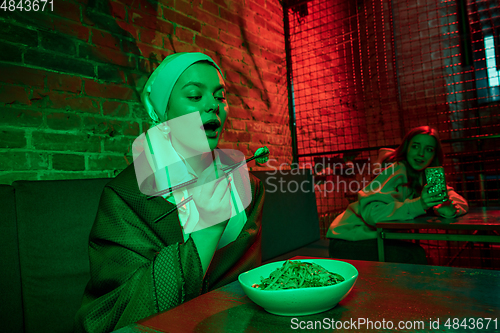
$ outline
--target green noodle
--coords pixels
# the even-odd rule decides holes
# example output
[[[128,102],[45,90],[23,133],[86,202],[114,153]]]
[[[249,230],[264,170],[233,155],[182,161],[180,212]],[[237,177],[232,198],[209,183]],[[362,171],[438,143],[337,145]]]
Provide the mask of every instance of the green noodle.
[[[334,273],[328,271],[321,266],[313,263],[287,260],[281,267],[272,272],[268,278],[261,277],[261,284],[254,284],[252,287],[264,290],[272,290],[291,289],[328,286],[334,285],[345,280],[341,275]]]

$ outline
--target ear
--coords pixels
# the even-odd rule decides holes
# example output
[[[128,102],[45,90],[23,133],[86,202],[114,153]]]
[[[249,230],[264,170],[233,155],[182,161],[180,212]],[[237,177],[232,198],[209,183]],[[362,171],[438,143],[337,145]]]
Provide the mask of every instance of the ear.
[[[150,96],[151,90],[152,85],[149,80],[148,80],[141,94],[141,100],[144,107],[151,118],[154,122],[159,123],[160,121],[158,116],[151,102]]]

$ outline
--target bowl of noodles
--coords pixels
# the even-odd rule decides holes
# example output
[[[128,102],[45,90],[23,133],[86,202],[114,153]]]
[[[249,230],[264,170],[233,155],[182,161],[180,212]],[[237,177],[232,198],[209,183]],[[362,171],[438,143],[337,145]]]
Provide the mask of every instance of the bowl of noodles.
[[[302,316],[314,314],[329,310],[336,306],[341,300],[347,296],[354,286],[358,276],[358,270],[352,265],[342,261],[327,259],[300,259],[275,262],[264,265],[239,275],[239,282],[247,296],[254,302],[270,313],[282,316]]]

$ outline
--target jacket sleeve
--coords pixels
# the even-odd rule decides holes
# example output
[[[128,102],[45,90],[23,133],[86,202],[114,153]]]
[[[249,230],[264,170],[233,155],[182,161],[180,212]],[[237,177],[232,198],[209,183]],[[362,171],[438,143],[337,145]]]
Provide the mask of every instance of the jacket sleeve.
[[[203,273],[195,245],[191,238],[185,243],[165,244],[156,230],[152,230],[111,187],[106,187],[103,193],[94,225],[90,237],[89,251],[91,279],[86,288],[82,305],[76,316],[76,332],[109,332],[175,306],[199,295],[202,289]]]
[[[442,214],[439,213],[436,207],[433,208],[434,211],[436,215],[442,216],[446,218],[456,217],[464,215],[468,212],[469,208],[468,202],[451,187],[447,185],[449,200],[453,201],[454,204],[458,211],[458,213],[452,216],[446,216]]]
[[[404,185],[407,181],[405,166],[396,162],[384,170],[369,184],[362,190],[358,193],[359,205],[359,212],[364,222],[370,226],[374,227],[375,223],[384,221],[409,220],[426,213],[421,204],[419,198],[411,199],[408,194],[409,190]]]

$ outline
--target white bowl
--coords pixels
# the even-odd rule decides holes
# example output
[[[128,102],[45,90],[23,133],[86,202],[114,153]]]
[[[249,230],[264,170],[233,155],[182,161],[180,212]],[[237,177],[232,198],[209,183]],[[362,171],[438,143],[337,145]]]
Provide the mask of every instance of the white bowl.
[[[351,291],[358,277],[358,270],[352,265],[342,261],[327,259],[301,259],[296,261],[314,263],[321,266],[330,272],[339,274],[346,280],[333,286],[277,290],[262,290],[257,288],[253,288],[252,285],[261,283],[261,277],[267,278],[271,272],[282,266],[285,261],[276,262],[264,265],[239,275],[239,281],[245,293],[252,301],[261,306],[270,313],[283,316],[302,316],[314,314],[326,311],[334,307]]]

